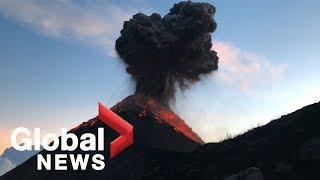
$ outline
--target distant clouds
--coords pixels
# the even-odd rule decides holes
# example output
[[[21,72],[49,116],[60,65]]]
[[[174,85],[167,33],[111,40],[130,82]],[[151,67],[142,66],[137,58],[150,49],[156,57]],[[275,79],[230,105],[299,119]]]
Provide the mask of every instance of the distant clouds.
[[[0,0],[0,13],[19,22],[21,22],[31,26],[45,35],[50,36],[57,37],[72,38],[95,46],[102,47],[108,55],[114,56],[114,42],[122,27],[123,21],[129,19],[132,15],[129,10],[125,10],[118,6],[110,2],[88,3],[85,1],[39,1],[33,0],[29,1],[19,0],[14,1],[8,0]]]
[[[15,163],[14,165],[8,158],[1,158],[0,156],[0,176],[1,176],[15,167]]]
[[[253,89],[269,86],[278,81],[281,77],[286,69],[287,65],[283,64],[275,64],[273,63],[265,57],[246,50],[241,49],[235,46],[231,43],[225,42],[214,42],[213,49],[218,52],[219,60],[219,69],[215,76],[218,81],[229,85],[240,90],[245,91],[249,91]]]
[[[28,151],[30,150],[23,151],[19,151],[15,149],[12,147],[8,148],[7,148],[0,157],[0,176],[4,174],[22,163],[39,152],[39,151],[34,150]]]

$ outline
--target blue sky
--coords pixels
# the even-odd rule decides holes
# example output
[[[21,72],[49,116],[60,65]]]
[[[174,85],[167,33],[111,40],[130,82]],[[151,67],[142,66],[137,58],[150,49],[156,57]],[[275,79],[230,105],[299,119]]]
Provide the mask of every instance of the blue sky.
[[[62,127],[70,128],[96,115],[99,100],[110,107],[133,92],[134,85],[129,76],[125,73],[124,66],[115,55],[112,42],[117,38],[123,21],[140,11],[149,14],[156,11],[164,16],[176,1],[135,0],[119,1],[42,1],[2,0],[0,4],[0,99],[0,152],[9,145],[9,135],[11,130],[20,126],[31,128],[40,127],[45,131],[55,132]],[[273,119],[309,104],[320,100],[320,33],[320,25],[318,21],[320,14],[320,2],[316,0],[256,1],[252,0],[234,1],[217,0],[209,2],[216,6],[217,11],[215,17],[219,27],[214,34],[213,48],[217,51],[220,57],[219,70],[183,93],[178,92],[176,102],[172,107],[206,141],[216,141],[224,137],[227,133],[236,134],[259,124],[264,124]]]

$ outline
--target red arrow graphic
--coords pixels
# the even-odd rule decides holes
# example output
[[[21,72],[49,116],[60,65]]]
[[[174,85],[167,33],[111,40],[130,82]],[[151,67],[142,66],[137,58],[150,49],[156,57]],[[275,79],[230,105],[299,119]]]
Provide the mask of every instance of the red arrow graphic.
[[[117,155],[128,147],[133,144],[133,126],[124,120],[116,114],[110,110],[101,103],[99,103],[99,119],[108,126],[121,135],[113,141],[111,142],[110,147],[110,159],[114,158]]]

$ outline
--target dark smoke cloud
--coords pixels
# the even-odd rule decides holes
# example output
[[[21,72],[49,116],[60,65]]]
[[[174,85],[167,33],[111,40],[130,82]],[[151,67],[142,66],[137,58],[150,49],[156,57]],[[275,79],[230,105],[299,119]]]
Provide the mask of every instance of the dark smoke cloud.
[[[183,89],[187,88],[189,85],[200,80],[200,75],[210,73],[218,69],[218,57],[216,52],[211,49],[211,37],[210,33],[215,31],[217,25],[213,18],[215,11],[215,7],[207,3],[196,3],[189,1],[176,3],[168,14],[163,17],[156,13],[154,13],[150,16],[140,13],[136,14],[128,21],[124,22],[120,37],[116,41],[116,50],[121,58],[127,65],[126,71],[131,74],[136,82],[136,93],[145,96],[149,96],[157,98],[165,104],[169,103],[170,98],[174,97],[175,91],[175,84],[177,84]]]

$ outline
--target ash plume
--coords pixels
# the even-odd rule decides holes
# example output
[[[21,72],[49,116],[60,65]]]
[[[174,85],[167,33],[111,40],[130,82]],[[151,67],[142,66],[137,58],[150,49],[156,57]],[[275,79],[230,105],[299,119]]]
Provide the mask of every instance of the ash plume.
[[[212,45],[210,33],[214,32],[217,26],[213,16],[215,12],[215,7],[207,3],[199,3],[188,1],[175,4],[168,14],[163,17],[156,13],[149,16],[141,13],[136,14],[128,21],[124,22],[120,37],[116,41],[115,47],[118,54],[123,61],[127,66],[126,70],[133,78],[136,82],[136,90],[135,94],[145,96],[156,98],[164,104],[169,104],[169,100],[174,97],[176,84],[182,89],[186,88],[191,84],[200,80],[200,75],[208,74],[218,69],[218,57],[216,52],[210,49]]]

